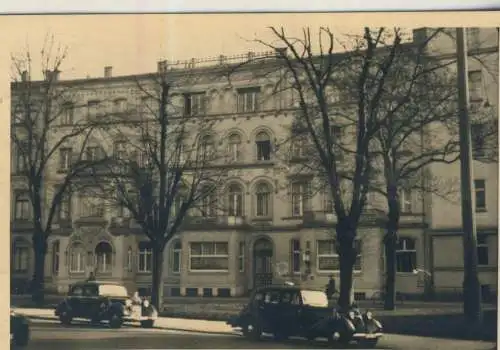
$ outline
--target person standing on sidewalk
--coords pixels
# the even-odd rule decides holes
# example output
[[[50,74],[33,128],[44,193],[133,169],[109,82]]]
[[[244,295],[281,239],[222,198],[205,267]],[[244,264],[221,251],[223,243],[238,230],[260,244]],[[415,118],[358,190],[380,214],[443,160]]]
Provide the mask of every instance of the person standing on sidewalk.
[[[332,300],[334,296],[338,291],[336,288],[336,281],[333,276],[334,275],[330,275],[329,278],[328,285],[327,283],[325,292],[329,300]]]

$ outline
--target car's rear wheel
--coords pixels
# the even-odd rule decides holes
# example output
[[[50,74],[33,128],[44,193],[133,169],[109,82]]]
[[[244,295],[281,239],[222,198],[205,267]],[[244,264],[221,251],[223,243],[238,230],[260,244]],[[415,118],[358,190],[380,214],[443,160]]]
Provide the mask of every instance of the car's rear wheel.
[[[362,348],[375,348],[378,342],[378,339],[376,338],[374,339],[364,339],[359,341],[359,345],[360,344]]]
[[[59,317],[61,324],[66,325],[70,325],[72,320],[72,316],[66,311],[62,311]]]
[[[109,321],[110,327],[113,328],[119,328],[122,326],[123,322],[123,320],[121,316],[115,313],[115,314],[112,315]]]
[[[254,340],[259,340],[262,334],[262,329],[260,324],[257,320],[249,319],[243,329],[243,334],[248,338]]]
[[[140,322],[141,326],[141,327],[146,328],[152,328],[154,324],[154,320],[144,320]]]

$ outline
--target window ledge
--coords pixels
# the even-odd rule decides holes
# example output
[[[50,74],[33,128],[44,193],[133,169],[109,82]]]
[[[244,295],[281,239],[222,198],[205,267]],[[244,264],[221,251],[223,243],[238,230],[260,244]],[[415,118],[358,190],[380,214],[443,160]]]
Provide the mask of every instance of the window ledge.
[[[188,269],[189,273],[198,274],[229,274],[229,270],[194,270]]]
[[[477,213],[486,213],[487,211],[487,209],[485,208],[478,208],[474,211]]]

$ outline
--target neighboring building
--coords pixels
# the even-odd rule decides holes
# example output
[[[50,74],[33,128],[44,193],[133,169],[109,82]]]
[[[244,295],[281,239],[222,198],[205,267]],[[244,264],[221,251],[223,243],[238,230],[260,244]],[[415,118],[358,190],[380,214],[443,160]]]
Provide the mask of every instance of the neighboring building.
[[[202,113],[216,118],[217,142],[224,144],[233,156],[231,176],[219,194],[226,202],[226,212],[209,221],[186,220],[182,233],[168,244],[165,252],[164,295],[236,296],[245,294],[256,285],[272,281],[278,283],[290,280],[321,288],[326,285],[329,275],[338,276],[338,257],[335,253],[332,234],[335,222],[331,203],[321,192],[307,197],[307,181],[291,178],[276,153],[278,141],[286,136],[293,120],[289,107],[294,105],[290,95],[280,95],[270,98],[275,83],[254,77],[252,65],[237,74],[230,84],[224,79],[213,79],[214,75],[227,58],[221,56],[218,62],[214,61],[197,71],[202,78],[193,86],[181,86],[174,91],[173,99],[185,113]],[[86,193],[72,193],[62,205],[50,239],[46,262],[46,287],[65,293],[69,284],[86,277],[96,268],[97,278],[122,281],[132,288],[148,288],[151,280],[151,250],[145,237],[138,233],[138,226],[129,220],[123,212],[98,202],[90,205],[82,201]],[[456,258],[462,256],[447,248],[460,245],[457,235],[460,219],[460,207],[445,203],[438,198],[417,196],[411,193],[402,193],[401,247],[398,251],[397,290],[404,293],[421,294],[425,289],[420,276],[413,273],[415,268],[424,268],[433,272],[433,285],[437,291],[450,287],[462,277],[449,274],[460,273],[461,260],[449,265]],[[119,113],[142,98],[136,88],[136,81],[149,76],[112,77],[111,67],[105,67],[105,77],[59,82],[76,89],[75,105],[62,115],[61,128],[79,118],[100,115],[99,101],[108,101],[106,109]],[[14,149],[12,155],[12,279],[28,280],[32,274],[31,221],[29,200],[22,190],[25,185],[15,173],[20,170]],[[358,230],[360,253],[354,272],[355,287],[358,298],[369,297],[383,286],[383,227],[367,215]],[[486,200],[488,218],[478,222],[479,227],[488,226],[489,268],[482,277],[488,285],[490,276],[496,278],[497,207],[496,196]],[[46,176],[46,197],[50,198],[52,188],[60,182],[61,174],[71,160],[74,145],[82,140],[60,147],[58,156],[52,159],[51,170]],[[482,165],[483,173],[476,172],[477,180],[485,180],[488,193],[497,193],[497,164]],[[116,149],[114,141],[95,134],[86,150],[86,157],[95,157],[100,146],[108,150]],[[172,69],[173,76],[197,68],[201,61],[188,61],[185,68]],[[498,86],[488,85],[489,103],[497,106]],[[458,173],[458,164],[443,170],[443,175]],[[161,61],[157,69],[171,69]],[[443,227],[450,231],[445,242]],[[371,198],[370,206],[381,199]],[[478,199],[482,183],[478,181]],[[267,61],[272,64],[272,52]],[[498,76],[498,55],[496,69]]]

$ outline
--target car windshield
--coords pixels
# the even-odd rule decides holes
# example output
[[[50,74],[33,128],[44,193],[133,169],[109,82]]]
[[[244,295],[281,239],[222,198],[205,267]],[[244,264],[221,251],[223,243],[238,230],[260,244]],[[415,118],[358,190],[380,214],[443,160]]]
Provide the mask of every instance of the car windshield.
[[[127,297],[128,296],[127,289],[123,286],[119,285],[105,284],[103,285],[99,285],[99,295],[104,296]]]
[[[301,294],[302,300],[304,305],[316,307],[327,307],[328,305],[328,301],[327,297],[325,293],[321,291],[303,290],[301,290]]]

